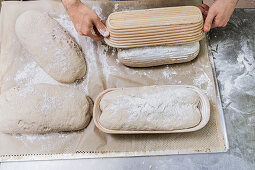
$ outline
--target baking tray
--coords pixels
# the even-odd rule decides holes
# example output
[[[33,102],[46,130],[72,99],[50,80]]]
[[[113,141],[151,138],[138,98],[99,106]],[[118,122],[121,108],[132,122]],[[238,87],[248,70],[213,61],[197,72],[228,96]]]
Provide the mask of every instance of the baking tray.
[[[22,54],[17,41],[8,41],[15,38],[13,31],[12,22],[20,12],[30,9],[50,10],[52,15],[74,36],[85,51],[89,66],[87,78],[88,82],[82,83],[76,87],[88,94],[93,99],[106,88],[130,86],[140,86],[158,84],[158,85],[169,84],[187,84],[194,85],[203,89],[210,99],[211,107],[211,116],[207,125],[198,131],[190,133],[171,134],[123,135],[107,135],[96,128],[93,121],[90,124],[85,130],[75,134],[54,134],[39,138],[38,139],[34,136],[8,136],[0,133],[0,161],[9,161],[40,160],[67,159],[91,158],[110,157],[146,156],[153,155],[186,154],[198,153],[225,152],[228,150],[228,143],[225,128],[224,120],[218,90],[215,94],[215,79],[213,79],[214,74],[211,70],[213,65],[208,62],[212,57],[208,51],[207,42],[203,38],[199,56],[188,64],[180,64],[156,67],[152,73],[149,69],[132,69],[125,67],[119,63],[116,57],[116,53],[105,45],[93,42],[83,37],[76,37],[75,30],[69,29],[72,24],[60,2],[52,1],[33,1],[23,2],[14,1],[7,3],[5,2],[2,10],[2,14],[1,34],[2,38],[1,51],[1,61],[6,61],[1,66],[1,70],[10,70],[7,75],[14,76],[16,72],[21,73],[27,72],[31,77],[26,82],[25,77],[16,81],[6,77],[1,77],[1,90],[6,90],[20,83],[26,83],[29,81],[41,81],[45,83],[49,82],[54,83],[43,75],[35,79],[39,72],[31,72],[38,67],[33,67],[28,70],[22,70],[24,66],[32,64],[30,60]],[[183,5],[198,5],[202,2],[198,0],[186,1],[171,1],[159,0],[157,1],[140,1],[134,2],[130,1],[122,2],[97,2],[85,1],[102,17],[106,16],[114,11],[119,11],[125,9],[136,9]],[[201,76],[208,76],[207,83],[210,79],[209,86],[205,86],[198,81]],[[25,58],[23,65],[16,66],[14,62]],[[193,134],[191,138],[189,134]],[[182,145],[188,143],[190,145]]]

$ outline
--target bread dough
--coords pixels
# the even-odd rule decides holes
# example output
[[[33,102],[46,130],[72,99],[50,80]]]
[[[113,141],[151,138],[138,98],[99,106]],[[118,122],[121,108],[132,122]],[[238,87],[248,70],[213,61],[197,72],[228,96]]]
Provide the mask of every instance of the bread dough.
[[[15,30],[16,34],[22,45],[31,55],[34,60],[41,66],[43,70],[56,80],[63,83],[72,83],[77,79],[81,79],[85,75],[86,71],[86,65],[83,53],[82,52],[78,45],[68,32],[46,13],[43,13],[39,11],[31,10],[20,15],[16,21]]]
[[[195,43],[182,45],[172,45],[147,47],[143,47],[126,49],[118,49],[118,57],[119,61],[125,65],[132,67],[144,67],[157,66],[167,64],[181,63],[190,61],[194,59],[199,53],[200,46],[199,41]]]
[[[111,91],[105,94],[102,98],[100,102],[100,108],[102,112],[99,121],[101,125],[105,128],[113,130],[174,130],[185,129],[189,128],[194,127],[200,123],[201,119],[201,114],[198,106],[200,99],[199,95],[193,90],[189,88],[182,87],[156,86],[146,86],[148,87],[129,88],[119,89]]]
[[[42,133],[53,132],[68,131],[79,130],[85,128],[88,124],[90,120],[91,115],[90,110],[90,103],[85,94],[80,91],[75,89],[57,85],[43,84],[34,85],[23,87],[15,87],[3,93],[0,97],[0,131],[6,133]]]

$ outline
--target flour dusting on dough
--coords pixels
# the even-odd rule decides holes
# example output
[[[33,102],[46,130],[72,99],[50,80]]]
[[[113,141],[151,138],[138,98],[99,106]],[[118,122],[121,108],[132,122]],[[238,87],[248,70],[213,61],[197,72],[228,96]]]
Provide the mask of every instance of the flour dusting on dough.
[[[182,87],[175,87],[155,86],[148,87],[144,87],[136,88],[130,88],[112,91],[105,94],[102,99],[100,103],[100,107],[102,111],[100,118],[100,122],[105,128],[123,130],[164,130],[183,129],[193,127],[199,123],[201,119],[201,113],[197,107],[200,99],[197,93],[190,89]]]

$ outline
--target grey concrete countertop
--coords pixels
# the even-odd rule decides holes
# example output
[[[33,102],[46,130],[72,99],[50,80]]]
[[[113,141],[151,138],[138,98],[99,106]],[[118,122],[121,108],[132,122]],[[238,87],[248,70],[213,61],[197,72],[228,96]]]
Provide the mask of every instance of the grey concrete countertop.
[[[213,55],[216,68],[217,77],[221,94],[222,101],[226,124],[230,147],[228,153],[181,155],[144,157],[122,158],[89,159],[71,160],[45,161],[23,162],[13,162],[0,164],[0,170],[13,170],[30,169],[37,170],[45,169],[49,170],[54,169],[73,169],[77,170],[84,169],[109,169],[113,170],[130,169],[190,169],[218,169],[231,170],[235,169],[239,170],[246,169],[250,170],[255,169],[255,9],[236,9],[227,27],[213,29],[208,36]]]

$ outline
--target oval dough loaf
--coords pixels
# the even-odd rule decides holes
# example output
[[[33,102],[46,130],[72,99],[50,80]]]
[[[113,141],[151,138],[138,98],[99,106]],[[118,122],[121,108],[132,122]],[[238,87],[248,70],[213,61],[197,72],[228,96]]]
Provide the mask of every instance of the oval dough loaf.
[[[149,86],[145,87],[127,88],[122,89],[114,90],[107,93],[103,96],[100,102],[100,108],[102,112],[99,121],[101,125],[105,128],[113,130],[158,130],[174,130],[185,129],[189,128],[194,127],[200,123],[201,119],[201,114],[198,106],[200,99],[199,95],[195,91],[188,88],[182,87],[172,87],[170,88],[166,86]]]
[[[21,43],[26,50],[30,53],[32,57],[44,71],[48,73],[52,77],[56,80],[63,83],[72,83],[77,79],[81,79],[85,75],[86,71],[86,65],[83,53],[74,39],[70,36],[68,32],[46,13],[43,13],[39,11],[32,10],[22,13],[18,18],[16,22],[15,28],[16,34]]]
[[[197,57],[199,53],[200,46],[199,42],[197,42],[192,44],[178,45],[152,46],[154,47],[144,47],[125,49],[118,49],[118,57],[119,61],[125,65],[132,67],[144,67],[157,66],[167,64],[181,63],[190,61]]]
[[[90,110],[90,102],[84,94],[78,90],[58,85],[41,84],[23,87],[15,87],[3,93],[0,97],[0,131],[6,133],[42,133],[53,132],[68,131],[79,130],[85,128],[88,124],[90,120],[91,115]]]

